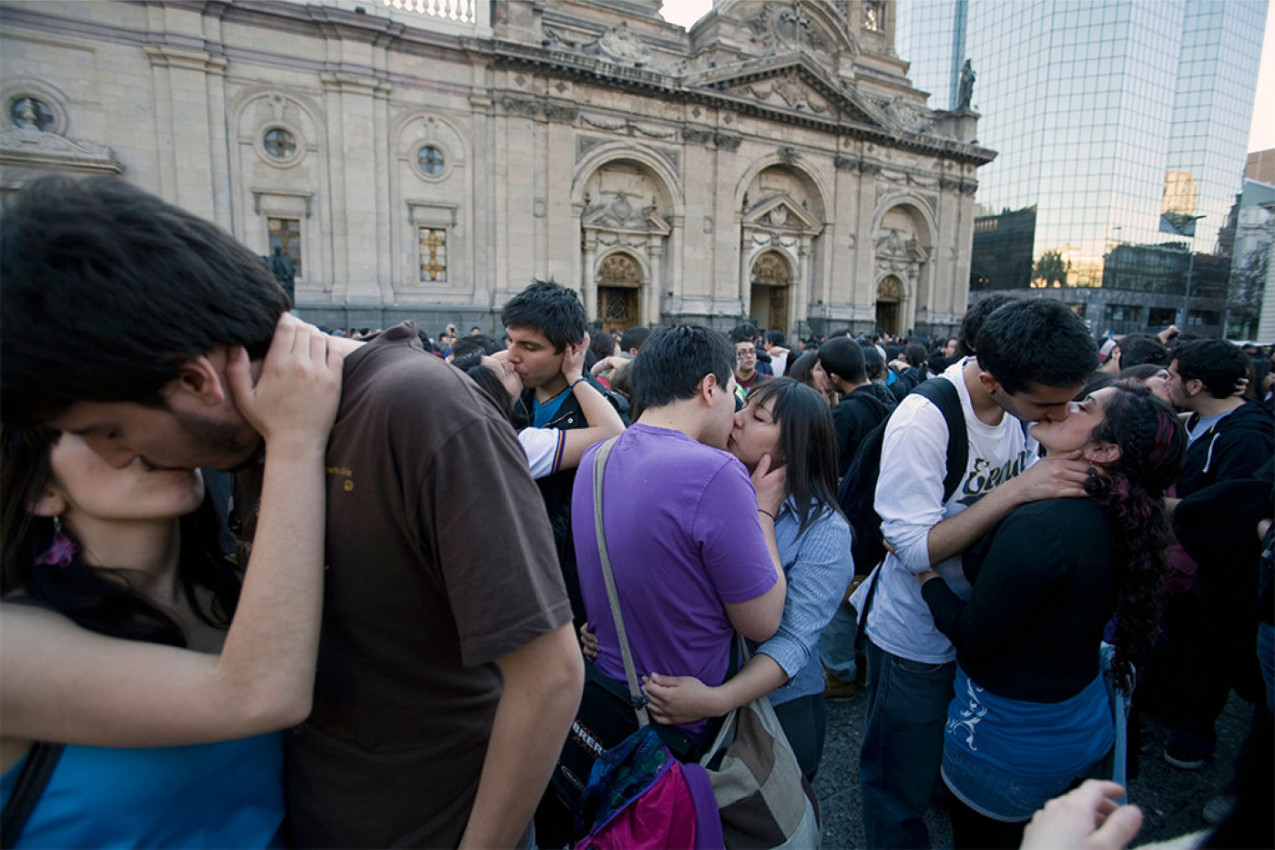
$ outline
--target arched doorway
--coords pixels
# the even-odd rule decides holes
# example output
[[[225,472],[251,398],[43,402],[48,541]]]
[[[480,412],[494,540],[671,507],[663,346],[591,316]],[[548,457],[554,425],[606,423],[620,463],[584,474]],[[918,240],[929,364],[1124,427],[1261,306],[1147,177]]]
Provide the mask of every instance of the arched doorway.
[[[604,258],[599,265],[596,277],[597,293],[597,319],[603,332],[608,332],[612,329],[625,330],[642,323],[639,305],[639,298],[642,282],[642,271],[636,260],[624,253],[615,253]]]
[[[897,276],[888,275],[878,284],[876,307],[876,327],[882,331],[896,336],[899,332],[899,304],[902,299],[903,289],[901,280]]]
[[[769,251],[758,256],[753,265],[750,276],[750,294],[751,316],[760,328],[788,330],[788,299],[792,273],[787,261],[779,252]]]

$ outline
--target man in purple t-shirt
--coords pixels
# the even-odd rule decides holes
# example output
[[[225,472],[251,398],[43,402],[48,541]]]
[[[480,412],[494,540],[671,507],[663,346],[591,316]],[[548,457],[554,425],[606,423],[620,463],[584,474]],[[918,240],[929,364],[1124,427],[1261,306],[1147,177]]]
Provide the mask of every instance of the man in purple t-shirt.
[[[734,418],[733,348],[720,333],[696,325],[657,330],[630,365],[636,409],[643,411],[635,424],[619,437],[606,466],[603,486],[604,522],[608,548],[637,673],[694,676],[710,686],[722,683],[728,670],[731,644],[735,631],[757,642],[772,636],[779,626],[787,588],[774,541],[773,516],[759,510],[757,493],[743,464],[725,450]],[[622,682],[626,676],[601,568],[594,523],[593,467],[598,446],[587,451],[579,468],[573,496],[572,521],[581,588],[590,627],[596,631],[600,653],[596,663],[602,672]],[[783,472],[761,473],[756,486],[777,505],[782,498]],[[693,737],[706,725],[701,721],[684,728]]]

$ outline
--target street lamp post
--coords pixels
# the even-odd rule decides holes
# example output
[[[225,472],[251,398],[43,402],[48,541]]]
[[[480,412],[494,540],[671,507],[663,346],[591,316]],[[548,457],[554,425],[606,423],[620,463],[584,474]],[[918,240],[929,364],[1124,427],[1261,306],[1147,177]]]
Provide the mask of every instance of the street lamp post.
[[[1185,330],[1188,324],[1189,314],[1189,306],[1193,282],[1195,225],[1204,215],[1190,216],[1189,226],[1190,230],[1189,236],[1190,240],[1187,244],[1189,259],[1183,304],[1177,324],[1179,328]]]

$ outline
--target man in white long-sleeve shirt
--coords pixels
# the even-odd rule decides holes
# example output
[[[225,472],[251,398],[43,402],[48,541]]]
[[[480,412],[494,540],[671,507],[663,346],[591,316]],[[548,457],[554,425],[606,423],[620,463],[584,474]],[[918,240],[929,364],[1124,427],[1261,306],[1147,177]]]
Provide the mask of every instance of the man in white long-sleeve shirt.
[[[939,379],[953,381],[961,400],[969,444],[967,471],[952,497],[944,502],[948,430],[941,410],[918,393],[906,397],[889,421],[884,439],[875,503],[891,552],[851,602],[862,611],[870,586],[878,585],[867,613],[869,705],[860,765],[866,840],[869,847],[929,847],[928,833],[922,819],[939,776],[945,722],[955,668],[955,648],[935,627],[915,574],[934,569],[959,593],[969,594],[959,556],[1016,506],[1039,499],[1082,495],[1087,465],[1065,456],[1036,464],[1035,442],[1025,435],[1021,422],[1066,418],[1070,401],[1098,365],[1096,347],[1083,322],[1062,303],[1049,300],[1016,300],[997,309],[985,320],[976,342],[976,354],[951,366]]]

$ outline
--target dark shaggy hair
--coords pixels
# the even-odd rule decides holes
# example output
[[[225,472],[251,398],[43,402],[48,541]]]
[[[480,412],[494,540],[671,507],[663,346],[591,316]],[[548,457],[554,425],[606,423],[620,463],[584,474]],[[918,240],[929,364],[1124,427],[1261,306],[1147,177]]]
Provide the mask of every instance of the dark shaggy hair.
[[[47,177],[32,182],[16,195],[0,219],[0,294],[5,331],[0,340],[2,411],[5,422],[31,425],[49,419],[77,401],[133,401],[158,406],[160,389],[176,377],[180,366],[220,345],[243,345],[253,359],[265,357],[280,314],[289,308],[287,298],[264,262],[224,230],[117,178]]]
[[[643,326],[636,326],[624,331],[619,340],[619,344],[622,352],[628,353],[633,349],[640,350],[642,346],[649,338],[652,332],[651,329]]]
[[[1097,348],[1084,322],[1065,304],[1050,299],[1015,300],[996,309],[983,323],[977,339],[977,355],[980,368],[990,373],[1006,392],[1012,395],[1029,390],[1035,385],[1054,387],[1080,387],[1099,366]]]
[[[554,348],[555,353],[561,353],[567,345],[581,342],[586,332],[587,320],[584,308],[575,292],[552,281],[536,281],[508,301],[502,311],[501,318],[505,328],[530,328],[542,333]]]
[[[790,377],[801,383],[814,388],[813,381],[813,368],[819,360],[818,349],[813,349],[802,352],[788,368],[786,377]]]
[[[0,587],[6,600],[20,601],[57,611],[87,630],[110,636],[182,647],[188,645],[183,630],[171,616],[132,587],[130,569],[89,566],[77,552],[68,566],[35,565],[38,558],[50,549],[55,534],[53,519],[31,514],[27,508],[37,500],[52,478],[50,453],[61,434],[44,426],[22,431],[6,426],[0,429],[0,497],[0,532],[3,536],[3,560],[0,564]],[[177,576],[190,607],[203,622],[222,630],[228,628],[239,598],[240,582],[219,542],[220,521],[210,500],[205,498],[198,510],[180,519],[181,545]],[[212,591],[211,604],[203,605],[197,595],[198,587]],[[64,526],[63,534],[74,540],[72,530]]]
[[[817,358],[826,373],[837,376],[850,384],[861,384],[867,380],[865,368],[864,349],[855,341],[846,337],[837,337],[827,341],[817,352]]]
[[[1121,338],[1118,342],[1120,353],[1120,363],[1122,370],[1144,364],[1154,364],[1165,368],[1170,364],[1171,356],[1169,350],[1157,335],[1146,333],[1134,333]]]
[[[510,396],[499,376],[490,368],[482,363],[482,359],[485,355],[481,352],[473,352],[454,359],[452,365],[468,375],[477,385],[482,394],[491,401],[516,430],[526,427],[528,423],[517,400]]]
[[[1014,296],[1003,293],[995,293],[981,299],[968,309],[963,318],[957,336],[959,357],[967,357],[972,355],[976,352],[977,337],[986,318],[998,308],[1019,299]]]
[[[1250,359],[1239,347],[1228,341],[1213,339],[1201,339],[1185,342],[1178,346],[1173,356],[1177,364],[1176,370],[1183,382],[1197,379],[1202,381],[1209,395],[1218,399],[1224,399],[1234,394],[1236,386],[1240,379],[1250,377]]]
[[[638,353],[627,369],[633,386],[634,417],[647,408],[661,407],[677,401],[694,397],[700,383],[706,375],[713,374],[722,390],[726,390],[732,377],[735,358],[733,345],[719,332],[700,325],[680,325],[655,331]]]
[[[1173,410],[1144,387],[1118,387],[1106,403],[1104,420],[1091,435],[1092,440],[1114,443],[1122,450],[1120,460],[1106,468],[1107,478],[1089,477],[1085,489],[1100,502],[1108,518],[1116,543],[1114,576],[1117,596],[1114,669],[1123,688],[1132,671],[1132,663],[1146,659],[1159,628],[1164,598],[1164,580],[1168,567],[1166,551],[1173,538],[1162,495],[1180,473],[1187,446],[1186,432]]]
[[[476,335],[471,335],[455,338],[450,347],[450,353],[454,361],[467,355],[475,353],[490,355],[500,351],[503,347],[500,342],[482,334]]]
[[[1144,363],[1126,368],[1122,368],[1118,378],[1122,382],[1131,380],[1137,382],[1135,385],[1140,385],[1141,383],[1165,370],[1165,366],[1152,363]]]
[[[598,361],[615,354],[618,348],[618,344],[614,338],[608,333],[599,333],[598,335],[591,337],[589,349],[593,355],[595,364]]]
[[[835,433],[831,411],[825,399],[818,391],[789,377],[780,377],[758,384],[749,394],[747,404],[761,406],[773,399],[772,418],[779,426],[779,454],[786,470],[785,485],[788,494],[794,498],[800,524],[799,533],[804,532],[810,524],[827,512],[840,512],[837,496],[837,461]]]

